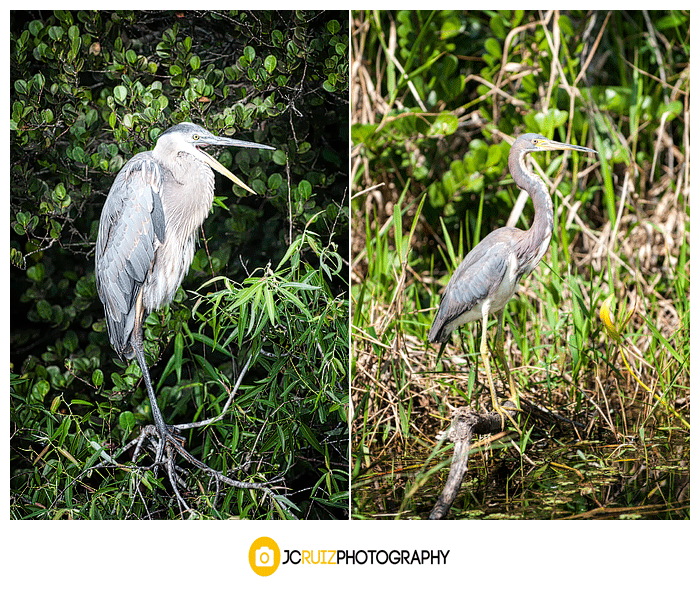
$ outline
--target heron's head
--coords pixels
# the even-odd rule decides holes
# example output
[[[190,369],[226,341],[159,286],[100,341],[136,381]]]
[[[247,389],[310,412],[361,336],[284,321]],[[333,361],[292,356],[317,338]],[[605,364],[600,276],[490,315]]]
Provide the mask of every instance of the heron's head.
[[[586,147],[553,141],[541,135],[533,133],[528,133],[518,137],[511,147],[510,154],[515,155],[541,151],[560,150],[573,150],[585,152],[597,153],[597,151]]]
[[[214,146],[252,148],[274,150],[271,146],[229,138],[214,135],[202,127],[192,123],[186,122],[175,125],[168,129],[159,137],[154,150],[156,157],[164,161],[175,156],[180,153],[187,153],[206,164],[253,194],[256,193],[216,160],[202,149],[208,146]]]

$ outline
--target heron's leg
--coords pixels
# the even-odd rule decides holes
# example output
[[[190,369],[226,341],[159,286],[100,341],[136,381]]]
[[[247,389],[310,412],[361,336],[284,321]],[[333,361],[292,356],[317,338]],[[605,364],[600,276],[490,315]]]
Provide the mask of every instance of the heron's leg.
[[[511,420],[516,429],[520,432],[517,422],[512,418],[511,413],[513,410],[511,407],[505,408],[499,403],[494,386],[490,367],[488,346],[486,338],[486,330],[487,326],[488,310],[485,310],[482,316],[482,336],[480,349],[482,358],[487,375],[492,398],[492,406],[494,411],[498,413],[501,418],[501,427],[505,428],[506,417]],[[499,330],[502,319],[500,311],[499,313]],[[501,354],[503,350],[501,345]],[[499,355],[500,360],[502,355]]]
[[[495,390],[490,366],[488,345],[487,342],[487,333],[488,311],[484,308],[485,310],[482,316],[482,334],[480,346],[480,352],[486,373],[492,400],[492,408],[503,417]]]
[[[495,348],[497,356],[506,376],[509,385],[510,393],[508,400],[515,404],[516,409],[520,410],[519,402],[519,398],[507,361],[504,350],[503,328],[504,315],[505,311],[504,309],[498,312],[498,321]]]
[[[157,402],[156,396],[152,384],[148,367],[145,358],[143,343],[143,325],[144,311],[142,307],[142,293],[139,293],[136,304],[136,311],[134,328],[132,333],[131,342],[135,355],[138,364],[141,369],[147,392],[151,406],[154,423],[161,439],[156,456],[156,462],[160,462],[162,458],[164,443],[166,438],[171,434],[166,425]]]
[[[156,461],[160,461],[162,457],[164,441],[169,432],[162,416],[162,414],[158,406],[154,390],[152,385],[148,368],[145,359],[142,342],[139,345],[136,340],[132,340],[134,350],[138,364],[141,369],[152,411],[155,426],[160,438],[160,442],[156,456]]]

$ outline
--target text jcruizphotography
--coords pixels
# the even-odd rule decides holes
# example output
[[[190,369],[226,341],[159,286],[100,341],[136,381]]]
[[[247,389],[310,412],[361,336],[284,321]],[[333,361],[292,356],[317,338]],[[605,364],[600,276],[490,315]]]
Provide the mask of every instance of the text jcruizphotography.
[[[310,550],[284,549],[282,564],[337,565],[362,565],[366,564],[375,565],[446,565],[450,550],[400,550],[396,549],[390,550],[377,549],[343,550]]]

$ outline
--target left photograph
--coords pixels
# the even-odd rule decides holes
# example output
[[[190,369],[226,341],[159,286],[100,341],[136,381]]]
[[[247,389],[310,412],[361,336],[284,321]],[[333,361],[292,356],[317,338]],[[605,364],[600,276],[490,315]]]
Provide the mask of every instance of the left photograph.
[[[10,12],[10,518],[19,519],[348,519],[349,392],[348,13],[344,11],[37,11]]]

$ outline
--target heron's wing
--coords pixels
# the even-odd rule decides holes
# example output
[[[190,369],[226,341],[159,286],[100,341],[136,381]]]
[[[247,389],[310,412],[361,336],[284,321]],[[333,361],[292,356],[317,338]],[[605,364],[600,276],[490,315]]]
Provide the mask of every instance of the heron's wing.
[[[119,172],[110,190],[101,215],[96,250],[96,282],[98,293],[104,305],[110,341],[120,355],[127,351],[135,320],[134,306],[140,289],[144,282],[151,267],[158,241],[162,241],[165,235],[165,221],[160,195],[162,184],[162,171],[149,151],[135,156]]]
[[[511,251],[506,237],[512,229],[502,228],[494,231],[488,235],[471,251],[467,255],[454,272],[443,294],[439,308],[430,330],[428,337],[430,342],[446,342],[452,330],[450,324],[466,314],[495,293],[506,275]],[[467,319],[460,323],[465,323],[472,320]],[[475,315],[475,320],[480,316]]]

